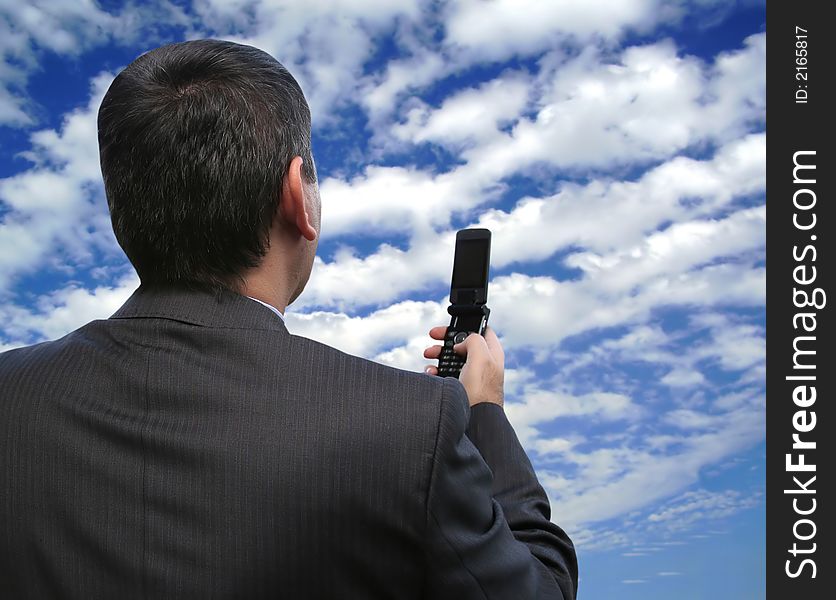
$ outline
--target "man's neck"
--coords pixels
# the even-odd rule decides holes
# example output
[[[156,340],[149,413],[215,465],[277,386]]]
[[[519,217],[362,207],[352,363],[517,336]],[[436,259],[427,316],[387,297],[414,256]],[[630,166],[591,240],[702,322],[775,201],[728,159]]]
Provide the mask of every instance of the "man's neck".
[[[238,290],[239,294],[258,300],[275,308],[283,314],[290,300],[290,294],[288,282],[289,277],[280,265],[275,264],[273,260],[269,262],[265,260],[261,265],[243,274],[243,283]]]

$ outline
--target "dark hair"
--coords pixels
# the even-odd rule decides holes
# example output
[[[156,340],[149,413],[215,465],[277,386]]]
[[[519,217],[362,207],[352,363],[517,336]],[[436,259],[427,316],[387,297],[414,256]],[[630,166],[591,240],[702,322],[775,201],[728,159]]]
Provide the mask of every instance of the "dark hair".
[[[269,54],[252,47],[231,42],[207,39],[166,45],[139,56],[117,76],[106,93],[98,113],[98,135],[102,173],[115,236],[145,284],[184,284],[217,289],[235,287],[244,269],[258,265],[269,244],[268,234],[278,203],[284,174],[295,155],[303,158],[303,173],[310,182],[317,180],[310,145],[311,117],[303,92],[291,74]]]

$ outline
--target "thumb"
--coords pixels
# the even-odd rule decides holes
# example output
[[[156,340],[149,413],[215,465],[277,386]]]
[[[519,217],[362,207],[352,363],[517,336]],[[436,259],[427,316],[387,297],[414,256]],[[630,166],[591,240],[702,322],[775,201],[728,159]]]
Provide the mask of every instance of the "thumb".
[[[468,357],[471,357],[475,359],[486,357],[488,353],[488,348],[484,338],[480,335],[476,333],[471,333],[464,341],[454,345],[453,350],[458,353],[466,353]]]
[[[500,364],[504,366],[504,351],[498,338],[494,330],[489,325],[485,329],[484,338],[488,349],[493,357],[498,360]]]

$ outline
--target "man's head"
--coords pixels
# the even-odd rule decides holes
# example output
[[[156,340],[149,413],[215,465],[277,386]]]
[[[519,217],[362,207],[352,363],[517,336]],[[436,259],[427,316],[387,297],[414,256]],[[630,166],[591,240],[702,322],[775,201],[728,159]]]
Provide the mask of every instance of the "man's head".
[[[297,255],[284,257],[292,266],[286,284],[294,288],[291,300],[297,297],[310,274],[319,231],[319,200],[310,142],[311,116],[302,91],[292,75],[271,56],[253,47],[217,40],[200,40],[163,46],[138,57],[115,78],[102,102],[97,119],[102,172],[115,236],[145,284],[185,284],[202,287],[241,289],[246,274],[259,266],[274,243],[285,243]]]

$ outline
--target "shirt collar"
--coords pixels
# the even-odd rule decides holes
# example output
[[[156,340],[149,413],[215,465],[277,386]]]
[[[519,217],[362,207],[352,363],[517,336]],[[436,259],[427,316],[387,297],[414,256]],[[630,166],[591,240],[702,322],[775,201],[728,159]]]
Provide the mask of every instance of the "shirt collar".
[[[254,298],[249,296],[245,296],[248,298],[263,305],[268,308],[281,318],[282,322],[285,320],[284,316],[278,309],[271,305],[256,298]]]

